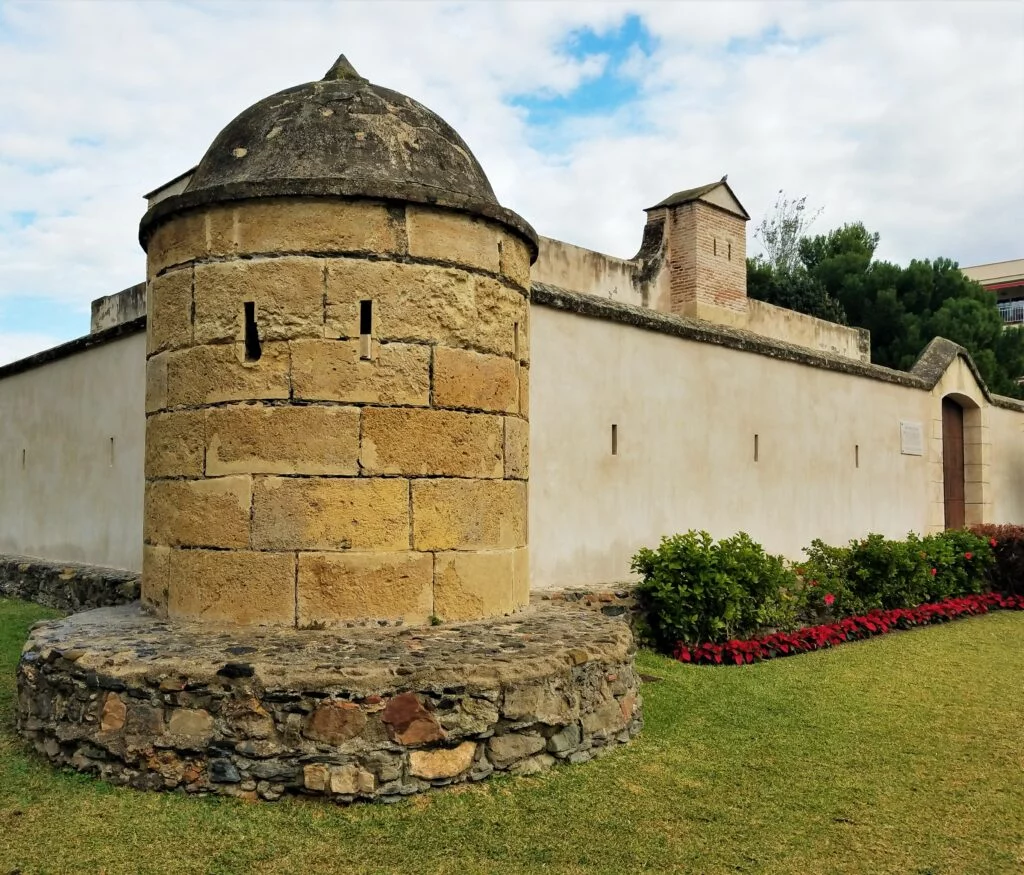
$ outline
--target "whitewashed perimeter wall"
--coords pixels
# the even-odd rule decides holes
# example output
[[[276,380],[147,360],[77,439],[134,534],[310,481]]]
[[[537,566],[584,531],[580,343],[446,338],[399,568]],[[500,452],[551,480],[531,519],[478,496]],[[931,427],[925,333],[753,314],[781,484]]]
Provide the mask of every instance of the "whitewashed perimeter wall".
[[[920,422],[927,438],[933,421],[941,418],[941,398],[923,390],[676,337],[536,305],[532,310],[530,533],[532,587],[546,589],[629,580],[630,558],[640,546],[656,546],[662,535],[703,528],[720,538],[744,530],[770,550],[797,559],[814,537],[836,545],[875,531],[894,537],[935,528],[928,462],[935,449],[927,442],[924,456],[901,455],[900,420]],[[989,471],[992,521],[1024,521],[1023,414],[986,405],[992,439]],[[612,424],[617,425],[617,455],[612,455]]]
[[[126,336],[0,379],[0,552],[132,570],[141,569],[145,374],[145,333]]]

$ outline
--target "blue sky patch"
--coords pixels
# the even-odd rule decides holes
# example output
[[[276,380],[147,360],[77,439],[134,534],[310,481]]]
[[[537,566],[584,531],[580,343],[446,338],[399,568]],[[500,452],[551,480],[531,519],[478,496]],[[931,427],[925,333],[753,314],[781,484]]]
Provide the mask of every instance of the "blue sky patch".
[[[21,211],[14,211],[9,214],[15,226],[21,229],[27,228],[33,224],[38,217],[38,212],[31,210],[25,210]]]
[[[89,308],[37,296],[17,295],[9,297],[0,297],[0,333],[39,333],[59,338],[61,342],[69,340],[88,334],[90,321]]]
[[[774,25],[765,29],[755,36],[751,37],[736,37],[729,40],[726,45],[725,50],[726,55],[741,56],[749,56],[761,54],[767,50],[776,47],[784,47],[804,51],[812,48],[821,43],[822,37],[817,36],[798,39],[786,37],[779,25]]]
[[[538,93],[515,95],[509,101],[512,105],[526,110],[528,123],[548,147],[552,130],[575,118],[608,116],[633,102],[639,97],[640,90],[638,80],[622,72],[622,65],[638,51],[649,56],[657,45],[655,39],[639,16],[629,14],[618,27],[599,33],[587,27],[571,32],[558,48],[559,52],[580,61],[596,56],[604,56],[607,60],[601,75],[584,80],[570,93],[557,95]]]

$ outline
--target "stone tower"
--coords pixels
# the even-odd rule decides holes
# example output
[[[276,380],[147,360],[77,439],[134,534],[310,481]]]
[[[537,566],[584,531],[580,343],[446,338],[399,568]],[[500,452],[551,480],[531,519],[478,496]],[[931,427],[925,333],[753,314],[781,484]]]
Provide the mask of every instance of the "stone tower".
[[[322,80],[282,91],[245,110],[218,135],[183,190],[152,207],[141,222],[140,239],[148,257],[147,404],[143,601],[158,615],[240,623],[308,626],[474,619],[511,613],[527,604],[529,586],[527,540],[529,309],[530,265],[536,256],[536,233],[523,219],[500,206],[481,167],[459,135],[438,116],[405,95],[368,83],[341,57]]]
[[[647,210],[647,234],[655,230],[665,238],[669,273],[670,311],[679,315],[702,318],[725,324],[741,324],[747,310],[746,273],[746,226],[749,216],[724,177],[720,181],[675,193]]]

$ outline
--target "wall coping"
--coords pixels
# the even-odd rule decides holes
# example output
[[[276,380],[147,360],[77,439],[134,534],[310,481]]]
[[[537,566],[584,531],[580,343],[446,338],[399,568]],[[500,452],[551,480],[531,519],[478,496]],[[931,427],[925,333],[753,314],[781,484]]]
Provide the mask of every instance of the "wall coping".
[[[590,318],[600,319],[698,342],[711,344],[791,362],[927,391],[933,390],[949,366],[959,356],[965,360],[986,399],[994,406],[1024,412],[1024,401],[990,393],[966,348],[938,336],[930,342],[909,372],[897,370],[799,346],[770,338],[742,329],[721,325],[697,318],[669,314],[535,282],[532,286],[532,303]]]

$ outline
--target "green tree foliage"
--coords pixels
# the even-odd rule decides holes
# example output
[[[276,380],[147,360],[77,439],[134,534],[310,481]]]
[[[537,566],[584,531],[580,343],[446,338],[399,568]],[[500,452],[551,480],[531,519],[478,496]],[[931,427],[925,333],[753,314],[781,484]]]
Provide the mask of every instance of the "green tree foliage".
[[[1024,391],[1017,381],[1024,373],[1024,330],[1006,329],[995,304],[996,298],[962,273],[952,259],[914,260],[906,267],[873,258],[880,238],[858,221],[819,235],[803,235],[795,242],[796,262],[775,264],[766,256],[748,260],[748,294],[754,298],[823,318],[868,329],[871,333],[872,359],[875,363],[904,370],[911,368],[927,344],[938,335],[968,348],[988,388],[999,394],[1024,398]],[[792,229],[794,224],[777,215],[767,225]],[[780,197],[780,202],[785,209],[791,203]]]
[[[755,230],[755,237],[762,245],[765,253],[747,261],[748,297],[846,325],[846,316],[842,307],[808,271],[802,262],[801,245],[810,226],[821,211],[808,212],[805,196],[791,201],[780,190],[773,210],[763,218]]]

